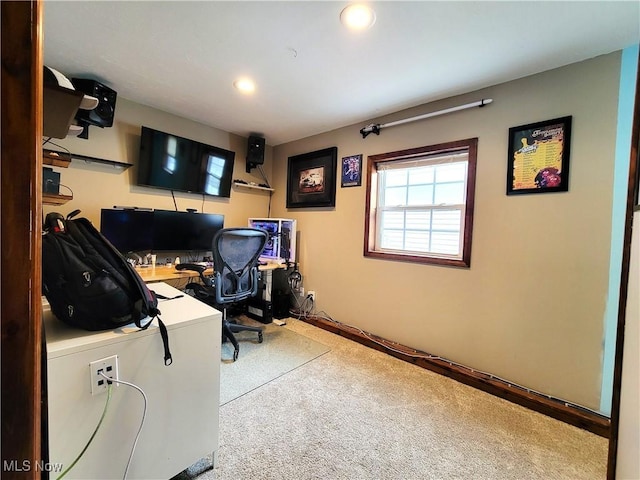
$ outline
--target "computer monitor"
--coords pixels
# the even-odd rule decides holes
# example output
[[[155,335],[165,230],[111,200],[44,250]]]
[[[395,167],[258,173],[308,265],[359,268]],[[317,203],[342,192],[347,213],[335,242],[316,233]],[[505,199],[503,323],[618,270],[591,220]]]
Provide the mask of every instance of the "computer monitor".
[[[154,212],[150,210],[118,209],[101,209],[100,232],[115,246],[117,250],[123,254],[148,250],[153,250],[153,232]]]
[[[217,214],[127,208],[116,208],[112,209],[102,209],[100,231],[121,253],[125,254],[130,252],[151,251],[185,252],[190,251],[211,251],[213,237],[216,232],[224,227],[224,215]]]
[[[160,210],[154,210],[153,247],[154,251],[170,251],[174,252],[185,251],[211,251],[213,237],[216,232],[224,227],[224,216],[219,214],[196,213]]]

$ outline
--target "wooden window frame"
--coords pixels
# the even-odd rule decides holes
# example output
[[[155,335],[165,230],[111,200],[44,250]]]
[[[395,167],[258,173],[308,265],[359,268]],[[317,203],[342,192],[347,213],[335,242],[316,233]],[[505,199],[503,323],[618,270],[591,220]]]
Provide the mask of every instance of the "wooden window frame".
[[[473,225],[476,169],[477,163],[477,138],[461,140],[368,156],[366,198],[364,249],[364,256],[374,258],[389,260],[467,268],[470,268]],[[423,255],[384,252],[375,249],[377,230],[377,218],[376,214],[378,198],[377,188],[378,182],[378,167],[383,162],[402,161],[419,156],[432,156],[458,153],[466,150],[468,156],[466,198],[464,210],[464,224],[462,258],[456,259],[433,255],[427,253]]]

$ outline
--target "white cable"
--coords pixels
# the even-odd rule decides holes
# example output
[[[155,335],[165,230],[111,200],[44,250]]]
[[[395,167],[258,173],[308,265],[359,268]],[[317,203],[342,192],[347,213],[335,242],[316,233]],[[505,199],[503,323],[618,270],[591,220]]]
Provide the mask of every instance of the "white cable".
[[[332,318],[325,312],[318,312],[313,316],[326,320],[339,326],[346,327],[355,330],[363,336],[375,343],[394,352],[414,358],[421,358],[429,360],[435,360],[443,362],[453,366],[467,370],[471,372],[486,376],[490,379],[502,382],[510,387],[515,387],[524,391],[541,396],[553,401],[557,401],[562,403],[567,407],[584,410],[602,416],[602,413],[588,407],[576,404],[567,400],[542,393],[519,384],[505,379],[496,375],[476,369],[467,366],[436,355],[430,354],[413,349],[408,349],[414,352],[394,348],[390,346],[398,343],[386,340],[384,342],[379,340],[374,336],[358,327],[340,322]]]
[[[125,385],[133,388],[137,390],[142,395],[144,402],[143,413],[139,427],[132,446],[126,467],[124,472],[123,479],[124,480],[126,479],[131,462],[137,445],[140,434],[144,425],[145,420],[147,411],[147,397],[144,391],[138,386],[132,383],[120,380],[113,379],[108,377],[103,373],[99,373],[110,383],[111,382]]]

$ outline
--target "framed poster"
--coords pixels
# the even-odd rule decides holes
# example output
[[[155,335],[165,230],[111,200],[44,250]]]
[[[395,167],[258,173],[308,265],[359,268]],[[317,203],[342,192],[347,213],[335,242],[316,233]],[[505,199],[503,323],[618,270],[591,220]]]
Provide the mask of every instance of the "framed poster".
[[[562,192],[568,191],[571,124],[572,116],[560,118],[509,128],[507,183],[507,195],[535,193]]]
[[[363,155],[359,154],[342,158],[341,173],[341,187],[346,187],[361,186],[362,178],[362,163]]]
[[[290,157],[288,161],[287,196],[286,208],[321,207],[334,207],[336,188],[337,146]]]

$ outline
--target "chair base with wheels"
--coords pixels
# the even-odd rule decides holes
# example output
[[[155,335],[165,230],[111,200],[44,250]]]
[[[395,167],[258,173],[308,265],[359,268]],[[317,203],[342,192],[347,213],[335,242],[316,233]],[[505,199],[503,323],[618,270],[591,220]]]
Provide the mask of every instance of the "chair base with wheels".
[[[215,302],[215,296],[211,295],[211,290],[201,283],[195,283],[191,282],[185,287],[185,291],[188,292],[197,299],[222,311],[222,342],[228,341],[234,346],[233,361],[236,361],[239,355],[240,345],[234,334],[244,331],[254,332],[258,333],[258,343],[262,343],[264,339],[262,327],[245,325],[237,323],[234,318],[228,318],[229,308],[225,304],[220,305]],[[204,272],[205,268],[199,265],[192,265],[199,268],[195,271],[200,271]],[[179,264],[185,266],[181,269],[189,269],[190,264]],[[202,275],[201,281],[208,281],[208,278]]]
[[[263,343],[263,328],[239,324],[235,322],[226,319],[226,309],[223,309],[222,338],[223,342],[226,340],[230,341],[234,347],[233,361],[237,360],[239,353],[239,344],[234,334],[244,331],[258,332],[258,343]]]

